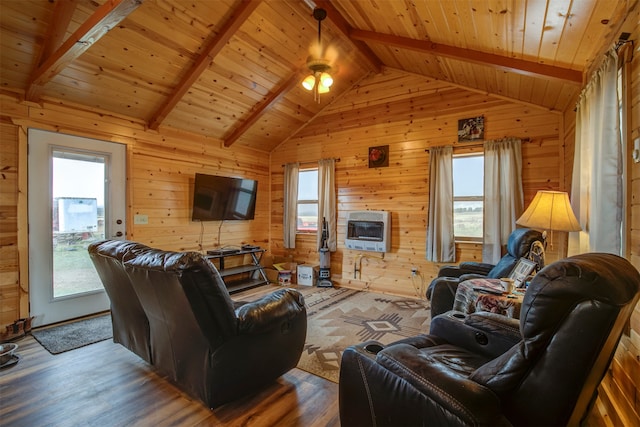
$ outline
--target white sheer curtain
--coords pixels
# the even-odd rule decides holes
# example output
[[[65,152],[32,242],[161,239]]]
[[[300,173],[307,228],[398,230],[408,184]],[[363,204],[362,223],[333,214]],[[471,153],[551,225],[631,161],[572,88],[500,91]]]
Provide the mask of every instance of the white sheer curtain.
[[[329,237],[327,241],[327,245],[330,251],[335,251],[337,248],[337,240],[336,233],[337,229],[336,220],[336,202],[335,179],[335,159],[323,159],[318,161],[318,227],[317,240],[318,250],[322,245],[322,219],[325,218],[327,222]]]
[[[622,206],[622,158],[620,136],[620,122],[618,108],[617,79],[617,53],[612,49],[606,56],[605,60],[581,94],[577,107],[575,147],[571,197],[572,207],[584,231],[569,233],[568,255],[589,252],[603,252],[621,254],[621,224],[623,211]]]
[[[295,245],[297,222],[297,205],[298,195],[299,163],[293,163],[289,164],[286,164],[284,170],[284,184],[283,229],[284,248],[295,249]]]
[[[426,259],[433,262],[455,262],[455,246],[453,222],[453,181],[452,168],[453,150],[452,146],[430,148],[429,197],[429,208],[427,234]]]
[[[522,167],[521,140],[516,138],[506,138],[501,140],[485,141],[484,146],[484,225],[483,248],[483,262],[496,264],[502,256],[502,247],[506,245],[510,234],[516,227],[516,221],[523,211]]]

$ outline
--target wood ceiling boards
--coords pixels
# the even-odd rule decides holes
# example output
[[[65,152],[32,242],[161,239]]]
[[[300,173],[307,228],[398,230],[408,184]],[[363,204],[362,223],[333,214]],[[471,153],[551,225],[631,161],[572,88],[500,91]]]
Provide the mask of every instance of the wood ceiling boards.
[[[2,88],[6,91],[19,93],[26,100],[59,102],[143,121],[151,129],[173,128],[201,134],[220,140],[224,146],[246,146],[269,152],[322,115],[327,106],[340,103],[346,93],[385,67],[440,80],[481,93],[487,93],[552,110],[564,111],[576,96],[586,72],[596,63],[603,47],[614,39],[622,21],[639,1],[591,0],[356,0],[214,0],[27,0],[0,2]],[[317,23],[312,16],[312,5],[327,9],[328,17],[322,24],[322,41],[337,51],[334,87],[317,102],[299,84],[305,76],[309,47],[317,35]]]

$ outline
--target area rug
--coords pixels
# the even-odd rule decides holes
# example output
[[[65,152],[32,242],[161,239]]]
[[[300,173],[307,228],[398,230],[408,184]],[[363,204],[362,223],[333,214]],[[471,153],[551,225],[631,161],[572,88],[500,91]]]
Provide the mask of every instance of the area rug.
[[[405,338],[429,332],[430,314],[429,303],[423,300],[379,294],[342,288],[322,288],[312,287],[306,288],[301,286],[297,288],[303,294],[307,308],[308,322],[306,344],[298,368],[337,383],[339,375],[340,360],[343,352],[348,346],[371,340],[375,340],[385,344]]]
[[[32,330],[31,334],[42,346],[52,354],[58,354],[91,344],[111,338],[113,334],[110,314],[80,320],[48,328]]]

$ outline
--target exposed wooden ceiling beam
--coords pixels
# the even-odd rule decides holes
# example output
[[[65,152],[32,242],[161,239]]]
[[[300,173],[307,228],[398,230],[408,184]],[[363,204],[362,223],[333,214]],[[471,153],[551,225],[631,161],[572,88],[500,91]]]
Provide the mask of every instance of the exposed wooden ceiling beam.
[[[42,62],[31,76],[29,87],[27,91],[27,99],[31,99],[36,92],[36,86],[42,86],[58,74],[70,63],[81,55],[110,30],[124,19],[141,5],[144,0],[108,0],[97,9],[57,50]]]
[[[241,26],[255,10],[262,0],[243,0],[235,9],[218,34],[203,51],[191,68],[185,75],[164,104],[153,116],[149,123],[150,129],[158,129],[161,123],[173,109],[199,77],[209,66],[216,56]]]
[[[44,38],[44,43],[36,62],[38,67],[42,65],[44,61],[48,58],[63,44],[67,29],[70,23],[77,5],[78,0],[58,0],[55,4],[53,15],[46,34]],[[39,99],[42,93],[43,87],[39,85],[31,85],[27,88],[26,95],[26,99],[30,101],[35,101]]]
[[[55,4],[53,15],[44,40],[44,43],[37,62],[38,66],[42,65],[43,62],[53,54],[55,50],[59,48],[63,44],[67,29],[71,21],[74,12],[78,3],[78,0],[58,0]]]
[[[265,99],[266,100],[253,110],[247,119],[230,134],[224,141],[224,146],[229,147],[243,135],[264,113],[293,87],[298,83],[299,83],[300,77],[299,73],[295,73],[275,91]]]
[[[347,22],[337,9],[333,5],[330,0],[314,0],[317,7],[322,8],[326,10],[328,19],[342,32],[365,57],[369,62],[373,71],[377,73],[381,72],[383,63],[365,42],[355,39],[350,38],[350,34],[353,29]]]
[[[495,68],[524,75],[557,80],[576,85],[582,85],[583,75],[581,71],[574,70],[513,58],[445,45],[437,44],[432,42],[356,29],[352,29],[350,33],[351,38],[369,43],[374,43],[441,56]]]

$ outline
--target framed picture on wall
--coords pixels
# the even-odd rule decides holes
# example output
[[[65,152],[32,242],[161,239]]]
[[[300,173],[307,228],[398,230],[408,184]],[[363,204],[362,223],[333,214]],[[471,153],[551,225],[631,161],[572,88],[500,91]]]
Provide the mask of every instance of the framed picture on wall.
[[[389,165],[389,148],[388,144],[383,146],[369,147],[368,164],[369,168],[386,167]]]
[[[537,264],[533,261],[526,258],[520,258],[508,277],[514,280],[514,287],[519,288],[523,286],[527,277],[532,273]]]
[[[458,142],[480,141],[484,140],[484,116],[479,116],[472,118],[462,119],[458,121]]]

